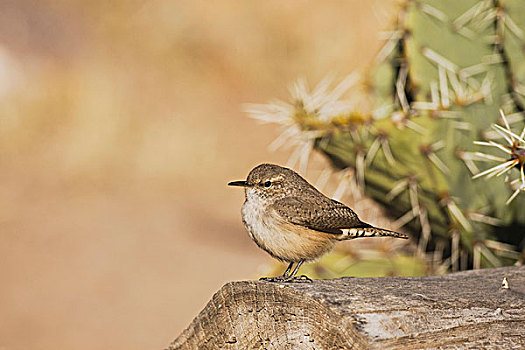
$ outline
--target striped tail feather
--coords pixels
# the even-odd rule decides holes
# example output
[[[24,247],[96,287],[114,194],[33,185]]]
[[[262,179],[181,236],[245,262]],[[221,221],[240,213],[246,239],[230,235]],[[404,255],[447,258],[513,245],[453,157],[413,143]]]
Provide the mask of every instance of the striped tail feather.
[[[352,228],[346,229],[341,229],[342,233],[339,237],[340,240],[344,240],[357,238],[364,237],[382,237],[386,236],[405,239],[408,239],[408,236],[405,234],[392,231],[384,229],[372,227],[371,225],[367,227]]]

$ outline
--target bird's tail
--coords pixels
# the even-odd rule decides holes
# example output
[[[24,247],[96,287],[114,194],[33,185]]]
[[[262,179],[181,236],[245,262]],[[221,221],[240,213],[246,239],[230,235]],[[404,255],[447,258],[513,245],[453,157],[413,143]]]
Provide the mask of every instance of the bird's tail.
[[[364,237],[382,237],[386,236],[405,239],[408,239],[408,236],[405,234],[392,231],[371,226],[354,228],[345,229],[341,229],[342,233],[339,239],[344,240],[357,238]]]

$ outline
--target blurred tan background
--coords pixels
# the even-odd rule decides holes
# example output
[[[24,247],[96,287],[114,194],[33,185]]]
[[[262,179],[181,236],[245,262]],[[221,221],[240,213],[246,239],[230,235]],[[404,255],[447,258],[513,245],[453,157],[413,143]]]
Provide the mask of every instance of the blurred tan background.
[[[290,150],[269,153],[267,146],[280,133],[275,125],[259,125],[242,112],[243,102],[262,103],[274,98],[288,99],[287,88],[300,76],[315,84],[330,72],[339,78],[369,65],[380,47],[380,30],[388,28],[393,5],[391,1],[186,1],[161,0],[135,1],[2,0],[0,8],[0,349],[159,349],[168,345],[203,307],[215,291],[228,281],[255,278],[266,271],[273,260],[251,242],[240,221],[243,191],[226,187],[227,181],[243,179],[252,167],[263,162],[286,163]],[[324,164],[318,160],[305,176],[310,179]]]

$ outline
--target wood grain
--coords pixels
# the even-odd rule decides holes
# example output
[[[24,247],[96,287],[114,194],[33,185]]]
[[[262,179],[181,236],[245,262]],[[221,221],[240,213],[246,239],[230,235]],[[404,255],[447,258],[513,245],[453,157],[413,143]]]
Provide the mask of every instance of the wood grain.
[[[425,349],[429,348],[450,349],[525,349],[525,267],[506,267],[502,268],[470,271],[438,276],[406,278],[344,278],[329,280],[318,280],[311,283],[275,283],[260,281],[231,282],[222,287],[197,317],[167,349],[179,349]],[[510,289],[502,289],[501,284],[504,277],[509,281]]]

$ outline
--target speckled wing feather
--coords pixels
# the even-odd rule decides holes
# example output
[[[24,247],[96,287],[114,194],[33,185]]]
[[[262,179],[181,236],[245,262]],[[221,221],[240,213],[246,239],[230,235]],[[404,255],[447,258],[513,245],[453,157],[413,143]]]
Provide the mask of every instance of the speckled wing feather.
[[[341,234],[343,229],[354,228],[369,227],[371,226],[360,221],[357,215],[353,210],[341,203],[328,198],[310,198],[306,201],[296,197],[286,197],[275,202],[270,208],[274,210],[287,221],[319,231],[336,234]]]

